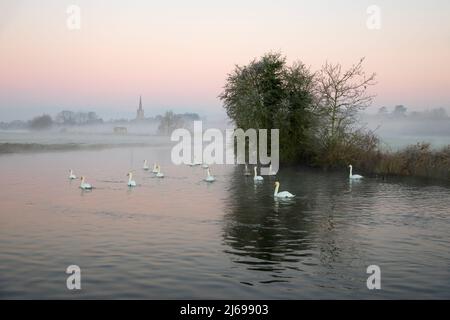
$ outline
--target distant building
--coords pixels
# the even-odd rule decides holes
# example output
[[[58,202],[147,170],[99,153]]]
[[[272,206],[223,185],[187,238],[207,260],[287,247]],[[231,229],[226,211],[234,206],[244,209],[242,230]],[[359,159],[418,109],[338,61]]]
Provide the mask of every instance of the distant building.
[[[140,95],[139,104],[139,108],[137,110],[136,120],[143,120],[145,119],[143,107],[142,109],[142,102],[141,97]]]
[[[125,127],[114,127],[114,133],[117,134],[127,134],[127,128]]]

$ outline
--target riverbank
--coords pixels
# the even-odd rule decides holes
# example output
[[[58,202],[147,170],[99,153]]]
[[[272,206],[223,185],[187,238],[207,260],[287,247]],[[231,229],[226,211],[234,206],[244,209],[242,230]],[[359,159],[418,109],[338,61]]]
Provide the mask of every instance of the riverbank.
[[[370,174],[374,174],[380,176],[399,176],[412,177],[429,178],[450,181],[450,145],[435,150],[430,144],[425,142],[415,144],[394,152],[377,150],[368,152],[361,154],[361,158],[355,162],[360,169]]]
[[[110,148],[129,147],[161,146],[169,142],[168,137],[162,136],[139,134],[127,134],[123,135],[100,133],[59,133],[47,131],[40,132],[22,131],[0,131],[0,154],[49,152],[64,151],[91,150],[96,150]]]
[[[0,154],[28,153],[45,152],[71,151],[82,150],[96,150],[108,148],[123,147],[144,147],[149,145],[144,143],[104,144],[89,144],[75,143],[53,144],[26,143],[0,143]]]

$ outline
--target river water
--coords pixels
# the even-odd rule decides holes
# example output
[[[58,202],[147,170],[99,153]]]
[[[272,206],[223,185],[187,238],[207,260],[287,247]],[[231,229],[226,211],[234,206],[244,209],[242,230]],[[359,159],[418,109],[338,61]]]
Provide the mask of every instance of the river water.
[[[0,198],[0,298],[111,298],[190,299],[203,298],[246,299],[359,298],[370,299],[389,298],[450,298],[450,189],[448,185],[401,179],[385,181],[369,177],[358,182],[349,182],[346,172],[326,172],[296,167],[282,168],[276,177],[266,177],[263,183],[255,185],[252,178],[245,177],[241,166],[211,166],[217,181],[211,184],[204,183],[205,170],[200,167],[176,166],[170,162],[170,145],[151,147],[120,147],[111,149],[1,155],[0,159],[1,189]],[[77,264],[81,269],[82,290],[69,291],[66,287],[66,267]],[[369,290],[366,285],[368,265],[378,265],[381,270],[381,290]],[[166,178],[159,179],[141,169],[143,159],[160,163]],[[84,175],[95,188],[92,192],[79,190],[79,180],[71,181],[67,179],[69,169],[73,169],[77,175]],[[273,197],[273,185],[276,180],[281,181],[281,188],[297,195],[293,200],[276,201]],[[132,169],[138,186],[133,189],[128,189],[126,173]]]

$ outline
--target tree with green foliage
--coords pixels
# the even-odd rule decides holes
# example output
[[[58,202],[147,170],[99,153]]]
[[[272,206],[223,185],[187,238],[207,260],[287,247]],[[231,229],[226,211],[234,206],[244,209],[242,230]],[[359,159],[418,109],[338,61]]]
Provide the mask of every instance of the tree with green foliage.
[[[280,159],[285,162],[291,162],[298,161],[308,155],[309,141],[307,137],[312,123],[313,117],[312,113],[314,76],[305,65],[299,62],[288,67],[285,57],[278,53],[268,53],[259,59],[255,59],[245,66],[236,66],[233,72],[228,75],[224,90],[219,97],[223,101],[227,114],[234,122],[237,127],[246,130],[250,128],[259,129],[280,129]]]

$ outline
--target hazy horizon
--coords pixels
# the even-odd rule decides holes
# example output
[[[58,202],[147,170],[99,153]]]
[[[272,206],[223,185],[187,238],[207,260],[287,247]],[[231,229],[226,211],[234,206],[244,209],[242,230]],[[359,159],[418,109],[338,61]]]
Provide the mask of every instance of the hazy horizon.
[[[378,95],[368,112],[373,112],[381,106],[392,107],[400,103],[412,110],[422,110],[442,107],[449,111],[450,93],[447,86],[450,81],[450,22],[446,17],[450,4],[446,1],[353,1],[250,1],[243,3],[237,1],[217,2],[197,1],[186,3],[179,1],[160,2],[134,1],[125,3],[117,1],[60,1],[49,0],[38,3],[31,1],[3,1],[0,5],[0,121],[25,120],[42,113],[55,114],[62,110],[95,111],[104,119],[134,117],[141,94],[146,116],[153,116],[169,109],[178,112],[196,112],[204,116],[221,117],[226,115],[218,98],[228,73],[232,71],[235,64],[243,65],[269,51],[277,51],[287,56],[289,64],[298,59],[317,71],[325,61],[338,62],[347,67],[362,57],[366,57],[364,68],[368,73],[376,71],[378,84],[371,90]],[[81,29],[68,30],[66,23],[68,17],[67,8],[71,3],[81,8]],[[367,29],[367,8],[374,4],[381,8],[381,30]]]

